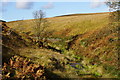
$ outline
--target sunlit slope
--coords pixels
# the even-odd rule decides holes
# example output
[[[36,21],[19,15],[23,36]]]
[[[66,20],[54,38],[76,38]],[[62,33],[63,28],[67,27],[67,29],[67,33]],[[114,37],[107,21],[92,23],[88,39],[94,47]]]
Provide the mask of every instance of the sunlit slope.
[[[104,27],[98,30],[92,32],[92,31],[87,33],[81,37],[78,38],[72,45],[70,49],[74,50],[76,54],[86,58],[82,61],[86,61],[86,59],[88,60],[89,64],[94,65],[98,65],[103,67],[104,69],[102,73],[103,74],[102,77],[107,77],[111,78],[120,76],[120,75],[117,75],[120,73],[118,69],[118,50],[119,48],[118,43],[119,45],[118,40],[118,36],[117,29],[118,31],[117,27],[109,25],[109,26]]]
[[[51,26],[47,29],[50,30],[54,30],[54,31],[53,35],[57,37],[63,37],[72,35],[81,34],[89,31],[98,29],[105,26],[107,23],[108,25],[108,19],[109,13],[92,13],[88,14],[75,14],[62,16],[49,18],[46,19],[49,21],[49,24],[47,25]],[[32,19],[30,20],[26,20],[16,21],[8,22],[7,24],[8,26],[18,30],[26,32],[31,31],[33,34],[34,32],[34,27],[35,25]]]
[[[111,23],[110,25],[109,18],[109,13],[94,13],[90,14],[79,14],[65,15],[51,18],[47,18],[49,22],[49,26],[48,31],[50,30],[53,31],[53,37],[58,37],[56,38],[47,38],[52,41],[46,41],[49,44],[46,44],[56,49],[61,50],[62,53],[55,52],[51,50],[47,49],[40,49],[32,48],[28,47],[19,49],[20,55],[30,58],[34,62],[36,62],[43,65],[49,70],[51,70],[51,72],[61,76],[61,77],[65,76],[66,77],[78,77],[78,76],[75,75],[79,75],[79,77],[85,77],[86,79],[86,76],[80,74],[95,74],[93,75],[87,75],[87,77],[91,77],[106,78],[116,78],[120,76],[119,74],[120,72],[118,66],[118,51],[119,47],[118,42],[118,27],[116,27],[116,23]],[[6,24],[12,29],[16,29],[18,33],[21,32],[27,32],[31,31],[31,35],[35,32],[34,29],[35,23],[34,25],[33,20],[25,20],[21,21],[17,21],[9,22]],[[69,63],[72,63],[70,62],[80,63],[86,68],[82,70],[77,70],[75,73],[75,69],[70,68]],[[61,68],[57,66],[60,64]],[[55,42],[51,40],[56,40]],[[47,73],[47,75],[49,74],[51,73]],[[25,39],[26,41],[26,36]]]

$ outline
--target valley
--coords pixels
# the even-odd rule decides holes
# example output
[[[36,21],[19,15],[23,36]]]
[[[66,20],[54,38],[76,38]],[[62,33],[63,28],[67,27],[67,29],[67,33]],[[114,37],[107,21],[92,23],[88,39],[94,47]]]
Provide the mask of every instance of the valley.
[[[35,78],[40,80],[41,79],[50,79],[50,80],[54,78],[66,79],[79,78],[77,79],[88,78],[120,78],[120,73],[118,64],[118,50],[120,46],[118,44],[118,28],[117,23],[111,23],[109,20],[110,13],[108,12],[104,12],[106,13],[95,13],[81,14],[77,14],[58,16],[49,18],[45,18],[48,20],[49,26],[42,35],[43,35],[43,39],[40,43],[36,44],[36,39],[34,27],[35,26],[34,21],[33,19],[29,20],[24,20],[7,22],[3,22],[2,25],[2,43],[3,53],[2,51],[4,68],[3,77],[5,79],[24,79]],[[32,73],[32,70],[26,70],[26,72],[24,70],[28,66],[29,68],[32,64],[34,68],[33,70],[39,70]],[[22,59],[24,64],[20,64],[19,60]],[[16,61],[16,62],[12,64],[12,60]],[[22,65],[23,65],[22,67],[18,66],[17,65],[17,64]],[[5,64],[9,65],[9,67],[5,66]],[[37,68],[41,66],[44,68]],[[18,59],[19,63],[16,63],[17,61]],[[14,67],[14,65],[16,66],[18,67]],[[24,73],[23,75],[20,73]],[[31,73],[29,74],[25,74],[27,73]],[[37,65],[38,67],[35,66]],[[40,71],[42,72],[37,72]]]

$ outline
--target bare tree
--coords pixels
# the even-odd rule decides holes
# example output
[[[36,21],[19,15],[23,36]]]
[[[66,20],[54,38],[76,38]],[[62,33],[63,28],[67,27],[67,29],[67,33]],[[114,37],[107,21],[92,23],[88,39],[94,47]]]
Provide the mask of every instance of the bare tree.
[[[110,9],[110,11],[115,11],[120,10],[120,1],[118,0],[108,0],[105,2],[106,4]]]
[[[45,35],[44,35],[46,31],[46,29],[48,26],[48,22],[45,17],[45,13],[41,10],[37,11],[36,10],[33,14],[34,18],[33,22],[34,20],[34,23],[35,27],[34,25],[35,34],[37,39],[36,40],[36,45],[37,43],[39,47],[43,45],[43,41],[45,37]]]
[[[120,20],[120,1],[118,0],[107,0],[106,3],[106,5],[109,7],[109,11],[112,12],[110,18],[111,21],[112,19],[112,22],[119,22]]]

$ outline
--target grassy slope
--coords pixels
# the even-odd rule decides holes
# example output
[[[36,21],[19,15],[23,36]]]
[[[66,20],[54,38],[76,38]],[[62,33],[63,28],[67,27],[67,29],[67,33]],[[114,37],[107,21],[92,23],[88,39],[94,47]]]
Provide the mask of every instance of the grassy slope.
[[[48,18],[48,20],[50,23],[49,31],[50,30],[55,30],[52,36],[54,37],[63,38],[64,38],[79,34],[84,34],[76,40],[71,46],[69,51],[64,51],[65,55],[75,56],[73,55],[69,55],[75,53],[77,56],[78,59],[79,57],[83,59],[82,62],[85,65],[87,65],[86,70],[88,70],[84,72],[78,71],[78,75],[80,73],[85,73],[88,71],[89,73],[93,73],[98,76],[98,75],[102,75],[102,77],[117,77],[118,70],[117,67],[117,52],[116,48],[117,40],[117,32],[115,28],[111,27],[108,25],[108,21],[109,13],[105,13],[99,14],[79,14],[66,16],[62,16],[50,18]],[[8,22],[7,25],[12,28],[14,28],[19,31],[21,29],[16,25],[22,23],[23,26],[20,26],[24,28],[24,32],[32,31],[33,34],[34,32],[33,28],[34,24],[33,25],[32,20],[26,20],[22,21]],[[35,57],[41,56],[45,57],[46,61],[48,60],[47,64],[48,66],[51,56],[49,56],[48,52],[50,52],[50,54],[54,55],[54,52],[43,50],[36,50],[32,49],[31,55],[36,54]],[[62,43],[61,42],[55,43],[55,46],[58,48],[58,44],[62,45],[62,48],[66,47],[65,46],[63,43],[65,43],[66,44],[63,39]],[[23,48],[21,53],[28,57],[32,57],[34,56],[27,55],[26,49],[29,52],[26,48],[25,52],[24,53],[24,49]],[[67,71],[68,73],[65,73],[63,74],[67,76],[68,74],[71,69],[67,68],[68,69]],[[56,59],[60,60],[64,63],[64,59],[63,62],[59,56],[58,58],[56,53],[56,55]],[[63,76],[62,73],[59,70],[54,72],[59,72],[56,74],[60,73],[62,74],[58,74]],[[38,60],[34,60],[34,61],[38,61],[42,59],[36,59]],[[41,52],[41,54],[38,54],[38,52]],[[70,73],[72,74],[72,70]],[[44,54],[46,54],[46,55],[42,55]],[[79,59],[78,62],[80,62]],[[53,66],[54,65],[50,66],[53,67]],[[84,77],[86,76],[81,76]],[[34,59],[33,57],[32,59]],[[63,65],[62,63],[61,65]],[[32,24],[29,24],[30,23]],[[42,53],[43,51],[43,54]]]
[[[3,26],[2,25],[3,31],[2,30],[3,37],[3,41],[2,45],[3,49],[3,63],[8,62],[11,57],[15,55],[21,56],[25,58],[31,59],[31,61],[37,64],[44,65],[42,66],[46,67],[45,76],[47,76],[47,78],[52,77],[52,78],[56,77],[58,78],[60,74],[61,76],[59,77],[62,77],[67,76],[68,78],[70,73],[71,75],[73,75],[69,77],[74,77],[78,77],[75,74],[71,73],[71,71],[73,69],[74,72],[74,69],[73,68],[67,71],[67,72],[66,71],[66,66],[68,70],[69,68],[69,66],[68,65],[64,65],[68,62],[67,58],[70,58],[65,55],[59,54],[61,53],[54,52],[50,50],[37,48],[35,47],[31,47],[35,45],[34,44],[30,42],[29,41],[28,36],[22,34],[22,35],[17,32],[17,31],[12,29],[5,25],[5,22]],[[66,72],[66,76],[65,74],[64,76],[63,72],[64,71],[64,74]],[[9,33],[8,35],[9,31],[11,31],[10,35]],[[70,71],[70,72],[69,74],[68,72],[69,71]],[[13,71],[9,72],[12,73],[12,72]],[[16,72],[15,74],[17,74]]]
[[[107,16],[109,15],[108,13],[104,13],[94,14],[90,13],[92,14],[81,14],[77,15],[79,14],[72,16],[74,15],[69,16],[59,17],[48,18],[48,20],[50,23],[49,31],[50,30],[55,30],[54,35],[55,33],[54,37],[57,33],[59,35],[58,37],[62,36],[62,37],[66,35],[67,36],[78,34],[80,34],[96,29],[100,28],[106,25],[108,20]],[[34,32],[33,27],[34,25],[32,21],[34,20],[25,20],[23,21],[18,21],[8,22],[7,24],[8,26],[19,30],[18,26],[19,28],[19,26],[25,28],[21,30],[26,32],[29,31],[30,31]],[[24,26],[22,26],[18,25],[20,24]]]
[[[87,36],[82,36],[84,37],[80,38],[77,40],[76,41],[71,48],[74,50],[75,50],[76,54],[84,57],[85,58],[89,59],[89,63],[94,65],[101,66],[104,68],[103,73],[106,72],[108,73],[108,76],[104,75],[102,76],[105,77],[114,77],[119,73],[118,66],[118,51],[117,53],[118,49],[117,45],[118,43],[118,37],[116,28],[111,27],[109,26],[110,27],[106,26],[108,27],[103,27],[102,29],[94,31],[92,34],[88,34]]]

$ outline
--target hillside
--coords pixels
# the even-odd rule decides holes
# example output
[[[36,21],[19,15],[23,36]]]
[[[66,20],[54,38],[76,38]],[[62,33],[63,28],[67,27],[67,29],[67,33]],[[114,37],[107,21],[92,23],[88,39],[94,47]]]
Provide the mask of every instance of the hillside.
[[[4,30],[5,34],[3,34],[3,47],[4,45],[8,47],[13,48],[13,50],[16,50],[20,53],[17,53],[18,55],[23,57],[28,58],[34,63],[42,65],[45,67],[45,74],[44,74],[48,79],[53,78],[116,78],[120,77],[120,73],[118,63],[118,34],[118,27],[115,26],[116,23],[113,23],[113,24],[109,22],[109,13],[91,13],[89,14],[76,14],[66,15],[49,18],[47,18],[50,27],[47,28],[47,32],[53,32],[47,37],[47,41],[43,44],[43,47],[39,48],[36,47],[33,36],[35,32],[33,28],[35,25],[32,19],[30,20],[24,20],[18,21],[6,22],[5,25],[8,29],[12,30],[10,35],[6,35],[6,29]]]
[[[106,25],[107,23],[108,25],[108,22],[109,18],[108,20],[109,13],[98,13],[94,14],[93,13],[89,14],[79,14],[79,15],[77,14],[73,16],[74,15],[66,16],[55,17],[49,18],[47,19],[49,23],[50,28],[49,26],[48,30],[50,30],[54,31],[53,36],[57,35],[55,34],[59,35],[59,37],[65,36],[69,36],[78,34],[82,34],[89,31],[93,30],[98,29]],[[18,21],[8,22],[7,24],[9,27],[14,28],[19,30],[20,28],[17,27],[21,26],[22,31],[27,32],[31,31],[33,34],[34,32],[33,28],[34,26],[33,20],[23,20],[25,21],[20,20],[22,21]]]
[[[69,57],[65,55],[61,54],[57,52],[52,51],[51,49],[47,49],[43,48],[44,49],[38,48],[36,46],[32,40],[28,35],[26,37],[26,34],[19,34],[19,32],[13,29],[8,27],[6,24],[7,23],[2,23],[2,41],[3,39],[2,46],[2,53],[3,69],[3,80],[8,79],[22,79],[23,76],[25,76],[24,79],[29,79],[29,77],[34,79],[35,78],[39,79],[60,78],[60,77],[57,72],[57,74],[56,75],[56,70],[61,73],[59,73],[60,75],[66,66],[69,70],[68,65],[64,65],[67,64],[68,64]],[[31,68],[32,66],[34,70],[35,69],[32,73]],[[74,78],[77,75],[70,73],[70,74],[74,75]],[[36,72],[36,68],[39,71],[41,72]],[[66,75],[69,75],[67,72]],[[23,70],[26,69],[26,71]]]

